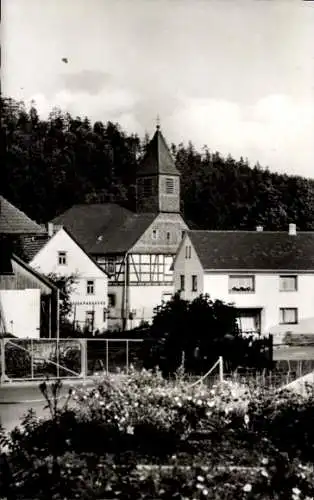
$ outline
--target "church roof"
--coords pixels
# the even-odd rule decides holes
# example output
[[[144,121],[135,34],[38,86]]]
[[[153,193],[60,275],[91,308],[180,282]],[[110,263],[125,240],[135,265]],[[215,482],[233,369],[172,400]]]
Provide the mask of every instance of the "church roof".
[[[52,224],[65,227],[81,245],[87,253],[95,255],[126,253],[132,247],[150,225],[156,217],[156,214],[140,214],[132,212],[114,203],[106,203],[104,204],[89,204],[75,205],[65,212],[52,220]]]
[[[29,218],[26,214],[13,205],[0,194],[0,234],[36,234],[43,233],[45,230],[35,222]]]
[[[156,175],[174,175],[179,176],[180,174],[176,167],[168,147],[160,129],[158,125],[156,131],[152,139],[148,145],[146,153],[143,160],[140,165],[137,171],[137,176]]]

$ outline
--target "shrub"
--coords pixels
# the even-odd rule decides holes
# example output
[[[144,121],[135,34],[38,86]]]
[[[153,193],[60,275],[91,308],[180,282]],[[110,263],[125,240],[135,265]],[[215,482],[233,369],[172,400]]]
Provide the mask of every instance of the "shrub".
[[[21,426],[6,436],[2,435],[2,443],[8,447],[8,461],[11,472],[6,478],[16,498],[87,498],[147,499],[152,498],[184,498],[285,500],[289,498],[293,500],[310,499],[314,494],[313,456],[310,450],[313,442],[312,421],[305,419],[311,416],[314,399],[255,389],[232,383],[226,383],[210,388],[197,384],[193,387],[182,377],[166,381],[159,372],[144,371],[140,373],[132,370],[128,375],[105,376],[91,387],[72,390],[62,409],[58,406],[61,384],[57,382],[51,385],[41,384],[52,418],[42,421],[31,412],[24,419]],[[171,469],[162,468],[166,463]]]

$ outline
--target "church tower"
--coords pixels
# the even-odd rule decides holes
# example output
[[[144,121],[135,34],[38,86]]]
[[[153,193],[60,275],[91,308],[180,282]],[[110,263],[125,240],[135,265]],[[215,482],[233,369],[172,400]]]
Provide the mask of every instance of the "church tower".
[[[180,174],[175,165],[169,149],[158,125],[157,125],[155,134],[149,144],[144,158],[139,167],[136,177],[136,211],[139,213],[180,213]]]

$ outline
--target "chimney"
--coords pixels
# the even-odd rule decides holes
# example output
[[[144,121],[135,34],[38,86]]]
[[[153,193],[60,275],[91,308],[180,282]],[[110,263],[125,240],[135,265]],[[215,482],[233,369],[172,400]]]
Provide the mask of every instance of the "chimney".
[[[48,225],[48,236],[51,237],[53,236],[54,231],[54,227],[53,223],[49,222]]]
[[[296,224],[292,223],[290,223],[289,226],[289,235],[294,236],[296,236],[297,232],[296,228]]]
[[[259,225],[257,226],[256,227],[256,232],[263,232],[263,226]]]

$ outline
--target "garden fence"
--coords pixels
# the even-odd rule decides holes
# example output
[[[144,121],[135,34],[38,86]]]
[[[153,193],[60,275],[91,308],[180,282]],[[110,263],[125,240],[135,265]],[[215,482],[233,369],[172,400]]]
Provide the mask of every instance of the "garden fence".
[[[223,381],[246,385],[253,389],[257,388],[270,389],[276,389],[284,386],[294,381],[301,376],[307,374],[308,372],[301,375],[297,372],[281,371],[271,370],[273,371],[257,371],[248,369],[240,372],[235,371],[230,373],[226,372],[223,373]],[[212,373],[205,377],[188,376],[190,383],[194,383],[202,378],[203,385],[210,388],[222,381],[221,374],[217,372]]]
[[[13,381],[24,381],[41,380],[47,378],[85,378],[96,374],[122,371],[128,371],[131,364],[137,368],[141,368],[138,353],[143,339],[14,339],[8,338],[0,340],[0,365],[1,383]]]

